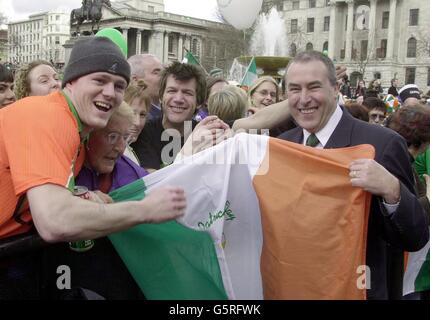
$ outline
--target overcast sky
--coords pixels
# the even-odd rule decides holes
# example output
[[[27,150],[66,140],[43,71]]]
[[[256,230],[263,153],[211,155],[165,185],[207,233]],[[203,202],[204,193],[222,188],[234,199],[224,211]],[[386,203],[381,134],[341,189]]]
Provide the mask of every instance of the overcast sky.
[[[0,11],[6,15],[10,22],[25,19],[27,19],[30,14],[47,11],[63,7],[68,10],[80,7],[82,3],[82,0],[7,0],[0,0]],[[164,0],[165,6],[165,10],[169,12],[205,19],[215,20],[214,14],[216,6],[216,0]]]

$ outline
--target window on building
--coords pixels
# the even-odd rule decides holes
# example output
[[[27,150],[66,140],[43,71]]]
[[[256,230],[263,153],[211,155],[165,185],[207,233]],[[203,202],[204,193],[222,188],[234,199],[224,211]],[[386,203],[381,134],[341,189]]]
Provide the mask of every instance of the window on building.
[[[291,33],[295,34],[296,33],[298,32],[298,19],[292,19],[291,22]]]
[[[323,45],[323,52],[326,51],[328,51],[328,41],[325,41]]]
[[[325,16],[324,18],[324,22],[323,31],[329,31],[330,27],[330,16]]]
[[[193,39],[192,42],[191,50],[192,52],[195,56],[199,56],[199,44],[197,39]]]
[[[297,54],[297,48],[295,43],[292,43],[290,46],[290,56],[293,57]]]
[[[217,48],[217,57],[222,58],[220,59],[224,59],[225,58],[226,48],[224,43],[220,43],[218,47]]]
[[[345,59],[345,54],[346,48],[345,50],[346,44],[346,42],[344,42],[343,45],[343,49],[340,50],[340,59]]]
[[[153,6],[148,6],[148,12],[154,13],[155,11],[155,7]]]
[[[325,0],[325,6],[329,6],[330,4],[330,0]]]
[[[284,6],[282,2],[280,3],[278,3],[277,6],[277,11],[280,12],[284,11]]]
[[[382,14],[382,29],[387,29],[389,24],[389,11],[384,11]]]
[[[419,21],[419,9],[410,9],[409,20],[409,25],[412,26],[417,26]]]
[[[215,55],[216,42],[212,40],[209,40],[208,43],[208,56],[210,57],[214,57]]]
[[[379,58],[384,58],[386,57],[387,49],[387,39],[382,39],[381,42],[379,56]]]
[[[309,33],[314,32],[314,23],[315,19],[313,18],[308,18],[307,21],[307,32]]]
[[[56,21],[59,21],[60,20],[60,16],[58,15],[55,16]]]
[[[55,27],[55,31],[58,32],[60,32],[60,25],[56,25]]]
[[[427,86],[430,86],[430,68],[428,68],[427,82]]]
[[[174,36],[171,34],[170,33],[168,40],[168,53],[174,54],[172,53],[174,53]]]
[[[405,84],[414,84],[415,82],[415,74],[416,68],[412,67],[413,68],[406,68],[405,73]]]
[[[55,38],[55,44],[59,45],[60,43],[60,38],[61,37],[57,36]]]
[[[416,57],[417,45],[417,41],[416,39],[412,37],[413,38],[409,38],[407,45],[407,57],[410,58],[414,58]]]
[[[309,41],[306,45],[306,50],[309,51],[313,50],[313,44],[310,42]]]
[[[362,60],[366,60],[367,58],[368,44],[368,40],[363,40],[362,39],[361,44],[360,59]]]
[[[300,1],[293,1],[292,4],[292,9],[294,10],[298,10],[300,7]]]
[[[315,8],[316,6],[316,0],[309,0],[309,8]]]
[[[353,40],[352,42],[351,53],[351,57],[353,60],[357,59],[357,49],[355,48],[355,44]]]
[[[145,53],[149,52],[149,36],[148,34],[144,34],[142,37],[142,42],[143,40],[142,47],[142,52]]]

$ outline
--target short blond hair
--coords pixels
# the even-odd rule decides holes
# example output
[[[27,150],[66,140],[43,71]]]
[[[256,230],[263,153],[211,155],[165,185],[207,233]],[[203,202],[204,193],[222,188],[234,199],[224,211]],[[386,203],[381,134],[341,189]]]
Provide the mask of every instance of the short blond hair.
[[[131,124],[132,124],[134,117],[134,112],[130,105],[124,101],[123,101],[119,107],[114,111],[110,119],[108,120],[110,121],[114,118],[118,118],[118,117],[127,119],[130,123]]]
[[[151,100],[149,96],[145,91],[147,87],[147,86],[143,80],[139,80],[136,84],[130,84],[127,88],[125,92],[124,98],[124,102],[128,103],[130,106],[136,98],[138,100],[140,104],[143,102],[147,113],[150,111],[151,107]]]
[[[252,100],[252,95],[255,93],[259,86],[265,82],[268,82],[274,84],[276,89],[276,96],[275,103],[279,102],[279,86],[275,79],[269,76],[262,76],[254,81],[252,85],[249,87],[248,94],[248,100],[249,106],[254,106]]]
[[[209,97],[208,104],[208,109],[209,115],[214,115],[218,116],[221,120],[225,121],[229,121],[238,119],[244,117],[247,109],[247,96],[245,91],[235,86],[231,85],[227,85],[220,91],[215,93]]]

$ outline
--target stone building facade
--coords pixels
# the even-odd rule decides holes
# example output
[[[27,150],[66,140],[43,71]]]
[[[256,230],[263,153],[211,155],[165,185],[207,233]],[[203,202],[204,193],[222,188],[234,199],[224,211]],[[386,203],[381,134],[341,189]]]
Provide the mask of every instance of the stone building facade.
[[[50,61],[60,67],[65,63],[65,51],[63,44],[70,38],[70,18],[69,13],[62,10],[53,10],[55,11],[46,12],[38,14],[30,15],[27,20],[8,23],[8,61],[17,65],[30,62],[37,59],[42,59]]]
[[[291,55],[300,50],[313,49],[323,51],[327,50],[329,56],[339,63],[346,65],[351,75],[352,82],[361,77],[368,81],[380,77],[384,87],[389,87],[391,78],[398,78],[401,84],[415,83],[426,93],[430,88],[430,20],[426,18],[430,15],[430,1],[416,0],[288,0],[265,0],[266,9],[275,6],[282,12],[286,24]]]
[[[0,63],[6,62],[7,61],[8,51],[7,53],[8,45],[8,31],[6,30],[0,29]]]
[[[217,68],[224,70],[224,76],[226,76],[234,58],[243,54],[244,41],[241,33],[230,26],[225,24],[164,12],[164,0],[158,0],[147,1],[142,0],[123,1],[111,2],[112,7],[102,6],[102,19],[100,23],[100,28],[115,28],[120,31],[127,40],[129,56],[141,53],[150,53],[155,55],[164,63],[178,60],[182,60],[187,50],[191,51],[199,60],[203,67],[208,71]],[[91,34],[91,23],[87,21],[80,26],[80,35],[86,35]],[[72,25],[70,30],[73,35],[76,31],[76,26]]]

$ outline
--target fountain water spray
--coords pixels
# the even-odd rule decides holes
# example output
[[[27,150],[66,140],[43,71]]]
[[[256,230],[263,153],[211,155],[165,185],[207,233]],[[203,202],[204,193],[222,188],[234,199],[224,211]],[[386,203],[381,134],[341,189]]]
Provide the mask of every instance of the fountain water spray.
[[[287,54],[288,48],[286,25],[284,20],[276,8],[272,8],[268,14],[261,14],[256,24],[255,30],[251,38],[249,49],[249,56],[242,56],[235,59],[232,65],[228,79],[233,80],[238,82],[242,79],[253,56],[256,58],[257,68],[259,75],[268,75],[279,78],[288,62]]]
[[[250,54],[256,56],[286,56],[288,51],[286,25],[284,20],[276,9],[277,8],[272,8],[268,14],[261,14],[257,23],[255,31],[251,39]]]

